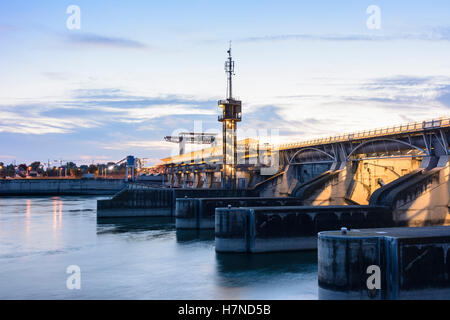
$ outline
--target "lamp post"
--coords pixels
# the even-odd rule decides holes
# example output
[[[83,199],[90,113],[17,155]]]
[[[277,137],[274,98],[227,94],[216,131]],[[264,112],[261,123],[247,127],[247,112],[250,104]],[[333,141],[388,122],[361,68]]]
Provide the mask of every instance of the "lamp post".
[[[111,173],[114,169],[114,166],[109,166],[108,169]]]

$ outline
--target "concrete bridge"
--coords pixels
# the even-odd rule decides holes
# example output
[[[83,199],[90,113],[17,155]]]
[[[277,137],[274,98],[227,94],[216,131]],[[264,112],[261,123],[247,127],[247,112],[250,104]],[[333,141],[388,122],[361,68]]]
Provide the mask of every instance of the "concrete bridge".
[[[241,142],[237,170],[238,185],[242,188],[248,188],[257,190],[261,197],[278,197],[289,196],[302,199],[305,205],[319,206],[340,205],[363,205],[386,206],[393,208],[398,219],[405,221],[405,225],[419,225],[424,217],[439,222],[450,222],[449,214],[449,160],[450,118],[442,118],[433,120],[402,125],[276,146],[260,146],[252,139]],[[190,153],[171,158],[163,159],[163,168],[166,184],[177,187],[207,188],[220,187],[221,148],[217,147]],[[262,175],[263,170],[274,163],[279,163],[273,175]]]

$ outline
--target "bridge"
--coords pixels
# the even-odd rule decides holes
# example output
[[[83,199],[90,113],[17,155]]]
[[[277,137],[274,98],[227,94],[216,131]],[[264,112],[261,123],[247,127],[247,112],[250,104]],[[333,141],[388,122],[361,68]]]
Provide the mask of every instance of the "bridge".
[[[310,140],[294,143],[275,145],[259,144],[258,140],[248,139],[238,142],[238,160],[236,165],[238,186],[257,190],[264,197],[290,196],[300,198],[308,205],[386,205],[398,207],[399,212],[408,212],[421,215],[434,215],[438,219],[445,218],[448,212],[449,196],[448,180],[449,170],[449,147],[450,117],[442,118]],[[222,146],[217,146],[163,159],[159,167],[165,178],[165,184],[172,187],[199,188],[220,188]]]

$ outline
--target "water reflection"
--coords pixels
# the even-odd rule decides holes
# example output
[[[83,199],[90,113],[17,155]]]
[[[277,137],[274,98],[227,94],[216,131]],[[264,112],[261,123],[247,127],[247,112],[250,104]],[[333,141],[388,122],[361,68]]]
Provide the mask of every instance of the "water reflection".
[[[315,299],[317,294],[316,292],[317,274],[317,252],[313,251],[308,251],[304,252],[276,253],[250,254],[224,254],[216,253],[216,283],[222,295],[227,298],[232,299],[240,299],[248,297],[255,299]]]
[[[30,229],[31,211],[31,200],[27,198],[26,203],[25,221],[26,225],[26,235],[29,236]]]
[[[62,224],[62,212],[63,202],[58,197],[54,197],[52,198],[53,208],[53,227],[54,231],[55,231],[61,228]]]
[[[183,243],[195,241],[207,241],[214,240],[215,238],[215,231],[213,230],[183,230],[177,229],[176,232],[176,239],[178,243]]]
[[[97,218],[97,234],[113,234],[117,233],[138,232],[152,230],[161,230],[168,231],[175,230],[175,222],[174,218],[170,217],[138,217],[134,218]]]
[[[216,253],[217,271],[224,276],[230,274],[251,271],[264,271],[264,273],[293,272],[298,272],[303,270],[301,269],[309,269],[311,265],[317,263],[317,251],[305,251],[303,252],[268,253],[258,254],[242,254]]]

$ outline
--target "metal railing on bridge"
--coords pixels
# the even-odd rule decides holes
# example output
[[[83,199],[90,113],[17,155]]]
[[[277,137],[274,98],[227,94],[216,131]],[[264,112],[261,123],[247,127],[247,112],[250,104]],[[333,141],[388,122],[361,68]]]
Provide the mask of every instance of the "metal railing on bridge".
[[[348,141],[371,138],[393,134],[418,132],[425,130],[447,127],[450,126],[450,117],[442,117],[442,118],[400,125],[375,129],[352,133],[315,139],[307,140],[295,143],[281,144],[278,147],[279,150],[293,149],[301,147],[308,146]]]
[[[310,146],[363,139],[374,138],[393,134],[410,133],[439,128],[448,127],[450,126],[450,117],[441,117],[441,118],[387,127],[368,130],[357,132],[302,141],[293,143],[281,144],[269,148],[272,150],[284,150],[293,149]],[[187,164],[199,159],[206,160],[206,159],[217,158],[218,161],[222,154],[222,145],[213,147],[191,152],[185,154],[163,159],[163,164],[178,163],[182,163]],[[261,149],[261,146],[251,142],[247,144],[249,150],[254,150]]]

